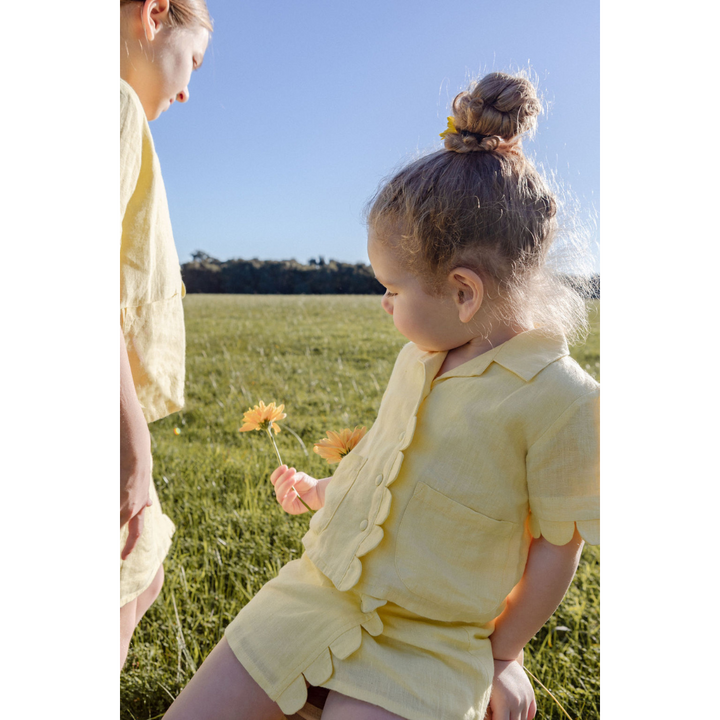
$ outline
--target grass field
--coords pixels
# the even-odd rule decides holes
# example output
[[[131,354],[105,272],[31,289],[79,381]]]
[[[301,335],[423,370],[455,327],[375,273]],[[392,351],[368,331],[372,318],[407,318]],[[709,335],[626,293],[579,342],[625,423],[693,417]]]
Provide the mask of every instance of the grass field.
[[[163,508],[178,527],[165,566],[166,578],[163,592],[137,629],[121,679],[122,720],[159,719],[223,634],[224,628],[267,580],[273,577],[284,563],[300,555],[308,517],[286,515],[274,500],[268,478],[277,463],[269,440],[262,433],[238,433],[244,411],[260,400],[284,402],[288,416],[277,441],[284,461],[321,478],[330,474],[328,465],[312,451],[312,444],[324,436],[325,430],[372,424],[397,353],[405,341],[379,306],[379,296],[306,296],[190,295],[185,298],[187,337],[186,409],[151,425],[154,460],[154,478]],[[599,719],[599,549],[586,546],[577,576],[563,603],[526,649],[526,666],[560,700],[572,718]],[[599,379],[599,304],[592,303],[593,330],[585,344],[572,350],[572,354],[589,373]],[[544,690],[537,686],[538,718],[565,718]]]

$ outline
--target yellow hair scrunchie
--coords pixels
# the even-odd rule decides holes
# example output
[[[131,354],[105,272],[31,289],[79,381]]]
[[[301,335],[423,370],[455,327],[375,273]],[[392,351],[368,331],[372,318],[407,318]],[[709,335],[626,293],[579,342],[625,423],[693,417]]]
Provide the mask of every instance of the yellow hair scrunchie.
[[[441,138],[445,139],[447,135],[452,134],[457,134],[458,132],[455,126],[454,117],[450,116],[451,117],[447,117],[447,122],[448,121],[446,130],[439,134]]]

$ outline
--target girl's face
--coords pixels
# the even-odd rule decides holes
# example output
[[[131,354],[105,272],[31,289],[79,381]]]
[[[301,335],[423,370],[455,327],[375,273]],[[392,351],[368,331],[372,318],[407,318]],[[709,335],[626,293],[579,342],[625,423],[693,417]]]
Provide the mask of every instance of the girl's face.
[[[186,102],[189,98],[188,86],[192,72],[202,64],[209,39],[208,29],[198,25],[187,27],[171,27],[160,22],[155,26],[145,32],[135,53],[129,46],[127,51],[132,53],[131,64],[131,75],[126,78],[140,98],[148,120],[154,120],[175,101]]]
[[[392,317],[397,330],[424,351],[447,351],[467,343],[469,339],[467,326],[460,321],[453,291],[449,284],[445,291],[438,296],[428,294],[419,279],[408,271],[393,250],[393,241],[384,236],[382,241],[378,239],[376,231],[371,228],[368,243],[368,255],[377,280],[387,289],[382,301],[382,306]]]

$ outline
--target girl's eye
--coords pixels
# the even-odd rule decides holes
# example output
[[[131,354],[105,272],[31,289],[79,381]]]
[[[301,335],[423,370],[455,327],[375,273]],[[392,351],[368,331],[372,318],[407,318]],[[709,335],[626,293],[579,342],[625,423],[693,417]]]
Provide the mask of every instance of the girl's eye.
[[[389,290],[386,290],[385,295],[388,297],[393,297],[397,295],[397,293],[390,292]]]

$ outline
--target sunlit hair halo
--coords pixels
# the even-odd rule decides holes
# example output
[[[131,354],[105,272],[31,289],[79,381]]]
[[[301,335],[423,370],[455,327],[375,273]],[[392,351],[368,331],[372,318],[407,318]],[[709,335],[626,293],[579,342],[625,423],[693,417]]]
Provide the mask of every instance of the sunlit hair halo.
[[[453,267],[468,267],[476,271],[486,284],[488,307],[493,316],[512,323],[526,317],[535,325],[562,331],[572,342],[586,331],[585,301],[548,267],[546,259],[557,232],[557,201],[548,183],[522,151],[521,140],[535,131],[538,117],[543,109],[534,85],[526,76],[494,72],[485,76],[455,97],[447,130],[441,133],[445,148],[411,162],[383,184],[367,206],[368,225],[379,239],[393,237],[393,248],[424,281],[429,292],[436,292]]]

